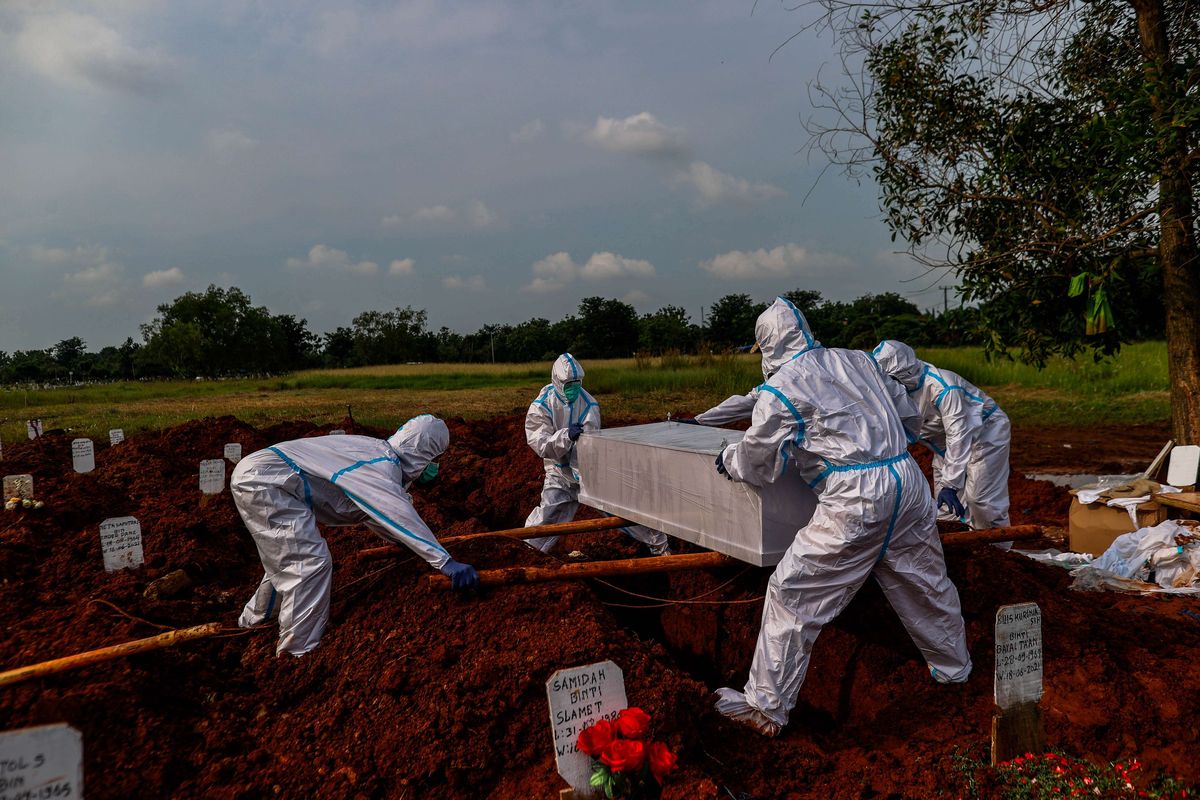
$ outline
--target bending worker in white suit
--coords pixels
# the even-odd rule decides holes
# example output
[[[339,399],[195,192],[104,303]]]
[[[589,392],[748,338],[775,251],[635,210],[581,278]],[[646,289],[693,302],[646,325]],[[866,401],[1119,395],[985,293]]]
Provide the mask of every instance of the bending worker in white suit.
[[[438,474],[436,460],[446,449],[450,435],[443,420],[423,414],[408,421],[387,440],[355,435],[313,437],[281,443],[242,458],[229,480],[235,505],[254,539],[266,574],[242,612],[238,626],[251,627],[278,616],[280,631],[276,652],[300,656],[316,647],[328,622],[332,571],[331,553],[317,526],[365,525],[383,537],[406,546],[450,578],[455,590],[475,585],[478,581],[474,568],[454,561],[418,515],[406,490],[413,482],[426,483]]]
[[[600,410],[597,402],[582,386],[584,369],[570,353],[564,353],[557,358],[551,369],[552,383],[544,387],[527,411],[525,426],[527,442],[533,451],[543,459],[545,475],[540,503],[526,518],[525,527],[573,521],[579,506],[579,490],[578,460],[575,448],[576,441],[583,432],[600,430],[601,426]],[[641,525],[632,525],[621,529],[629,536],[648,545],[653,556],[670,553],[666,535]],[[557,535],[526,540],[530,545],[547,553],[558,540]]]
[[[778,479],[786,469],[798,469],[817,494],[818,503],[811,521],[799,531],[769,581],[756,649],[744,692],[721,688],[716,708],[721,713],[773,736],[786,725],[808,668],[812,646],[823,626],[839,615],[869,576],[874,576],[939,682],[965,682],[971,670],[958,594],[947,575],[928,484],[907,451],[909,430],[914,434],[920,421],[902,388],[882,373],[865,352],[824,348],[813,337],[800,310],[781,297],[757,319],[756,336],[761,349],[765,376],[747,433],[717,457],[717,470],[730,479],[763,486]]]
[[[978,529],[1009,526],[1009,495],[1008,488],[1011,429],[1008,417],[991,398],[957,374],[920,360],[909,345],[893,340],[883,340],[872,353],[881,369],[904,386],[921,416],[920,440],[934,452],[933,465],[934,483],[939,508],[945,505],[955,517]]]

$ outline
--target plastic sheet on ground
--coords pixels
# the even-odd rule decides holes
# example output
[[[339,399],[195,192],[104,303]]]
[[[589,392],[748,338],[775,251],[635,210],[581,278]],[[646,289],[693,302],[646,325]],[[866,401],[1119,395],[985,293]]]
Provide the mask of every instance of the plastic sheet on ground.
[[[1104,554],[1087,565],[1076,568],[1071,573],[1074,578],[1072,588],[1079,590],[1108,590],[1146,594],[1157,593],[1200,595],[1200,535],[1195,528],[1183,525],[1172,519],[1154,526],[1145,528],[1118,537]]]
[[[1068,569],[1072,569],[1090,564],[1093,559],[1092,555],[1067,551],[1065,552],[1052,548],[1043,550],[1026,550],[1012,549],[1013,553],[1025,556],[1039,562]]]

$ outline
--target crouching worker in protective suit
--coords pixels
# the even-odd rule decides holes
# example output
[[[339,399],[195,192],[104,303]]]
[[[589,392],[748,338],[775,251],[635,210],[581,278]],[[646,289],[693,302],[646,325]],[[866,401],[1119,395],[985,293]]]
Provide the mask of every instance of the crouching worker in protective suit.
[[[599,430],[601,426],[600,409],[595,399],[582,388],[584,369],[571,354],[565,353],[556,358],[551,371],[552,383],[544,387],[528,409],[525,425],[527,442],[536,454],[543,458],[545,475],[540,504],[526,518],[525,527],[573,521],[579,506],[578,498],[580,489],[575,444],[582,432]],[[646,544],[654,556],[670,553],[666,535],[640,525],[631,525],[621,530],[629,536]],[[526,540],[529,544],[543,552],[548,552],[558,540],[557,535]]]
[[[432,416],[422,415],[410,420],[386,440],[354,435],[307,438],[277,444],[241,459],[229,481],[235,505],[254,539],[266,574],[242,612],[238,626],[251,627],[278,616],[280,631],[276,652],[301,656],[317,646],[328,621],[332,571],[331,553],[317,526],[365,525],[385,538],[404,545],[452,579],[455,590],[478,584],[474,568],[454,561],[415,511],[406,489],[414,483],[428,483],[437,473],[437,459],[450,442],[446,423]]]
[[[1011,429],[1008,417],[991,398],[956,373],[936,367],[918,359],[911,347],[896,340],[884,340],[873,351],[874,358],[882,370],[903,385],[921,416],[920,440],[934,452],[933,466],[934,482],[938,506],[945,506],[955,518],[967,523],[973,530],[1009,526],[1009,497],[1008,488]],[[1012,547],[1010,541],[997,546]]]
[[[907,451],[909,430],[915,435],[920,422],[902,387],[882,373],[866,352],[824,348],[814,339],[801,312],[781,297],[757,319],[756,336],[762,350],[764,382],[746,436],[719,454],[716,468],[729,479],[763,486],[777,480],[786,469],[798,469],[817,494],[818,504],[810,522],[801,528],[770,579],[750,674],[744,690],[720,689],[716,710],[772,736],[786,725],[808,668],[812,646],[823,627],[841,612],[868,578],[874,576],[923,656],[935,681],[964,682],[972,671],[958,594],[947,575],[928,484]]]

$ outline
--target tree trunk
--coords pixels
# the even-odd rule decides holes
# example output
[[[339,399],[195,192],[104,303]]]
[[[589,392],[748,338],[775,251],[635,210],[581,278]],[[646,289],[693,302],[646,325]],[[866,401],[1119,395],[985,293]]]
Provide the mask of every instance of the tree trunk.
[[[1151,101],[1154,124],[1159,145],[1160,260],[1162,273],[1173,429],[1176,444],[1200,444],[1200,270],[1193,217],[1195,201],[1186,166],[1190,151],[1188,135],[1172,125],[1172,109],[1183,99],[1181,85],[1173,59],[1161,0],[1132,0],[1138,26],[1148,85],[1153,87]]]

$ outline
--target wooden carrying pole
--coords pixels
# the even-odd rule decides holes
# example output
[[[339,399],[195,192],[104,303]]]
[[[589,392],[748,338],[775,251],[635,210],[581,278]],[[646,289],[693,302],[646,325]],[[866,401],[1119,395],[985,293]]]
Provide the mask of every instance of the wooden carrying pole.
[[[594,532],[632,525],[629,521],[619,517],[607,517],[598,519],[585,520],[501,530],[492,532],[480,532],[440,538],[439,542],[443,545],[490,537],[505,537],[521,539],[535,538],[545,536],[556,536]],[[377,558],[412,554],[407,548],[394,545],[386,545],[381,547],[371,548],[361,551],[361,555],[366,558]]]
[[[691,554],[685,554],[585,563],[567,563],[554,567],[531,566],[479,571],[480,586],[488,586],[568,580],[718,567],[733,562],[729,557],[714,551]],[[431,589],[449,589],[452,583],[448,577],[440,575],[430,575],[427,579]]]
[[[185,641],[208,637],[220,632],[222,627],[219,623],[213,622],[189,628],[169,631],[158,635],[81,653],[10,670],[0,673],[0,687],[31,679],[41,677],[139,653],[173,646]]]
[[[944,546],[999,542],[1029,540],[1041,538],[1044,534],[1043,528],[1038,525],[1021,525],[1015,526],[947,534],[941,537]]]

